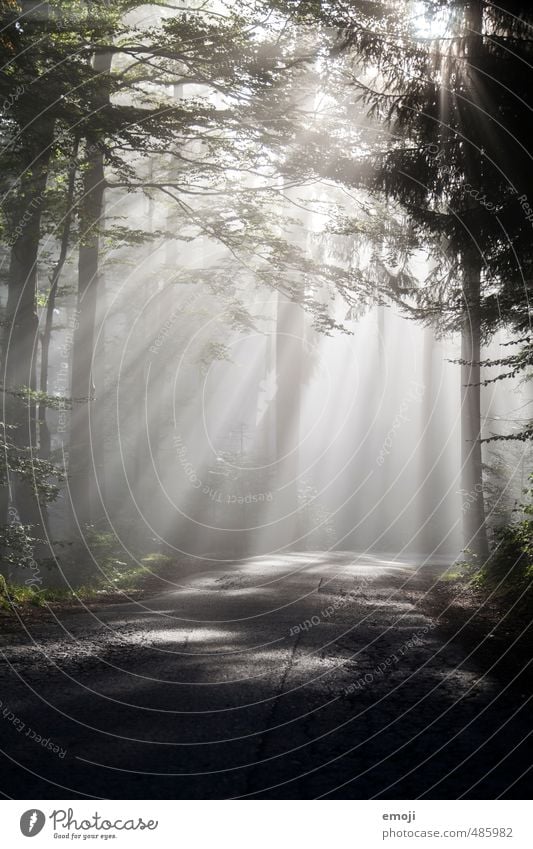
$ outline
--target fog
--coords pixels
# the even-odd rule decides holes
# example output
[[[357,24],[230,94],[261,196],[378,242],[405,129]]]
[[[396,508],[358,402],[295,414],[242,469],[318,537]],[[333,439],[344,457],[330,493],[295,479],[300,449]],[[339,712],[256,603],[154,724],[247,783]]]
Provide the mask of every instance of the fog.
[[[408,275],[413,291],[427,287],[434,265],[429,242],[400,259],[390,245],[410,225],[399,207],[359,188],[350,193],[327,178],[290,182],[265,147],[250,153],[235,129],[230,131],[235,146],[223,169],[204,138],[178,138],[165,149],[132,152],[120,171],[107,164],[96,283],[76,298],[76,249],[66,258],[62,294],[54,311],[54,339],[47,389],[59,402],[45,413],[51,432],[51,456],[67,475],[58,501],[50,506],[49,539],[87,541],[87,532],[114,532],[130,557],[139,548],[222,562],[291,550],[350,550],[453,562],[468,548],[473,529],[462,529],[471,506],[485,497],[489,533],[511,517],[525,485],[529,446],[486,443],[483,449],[485,495],[462,477],[469,438],[460,432],[465,379],[459,334],[438,320],[412,321],[414,296],[397,297],[398,282]],[[482,392],[482,437],[505,433],[527,420],[528,384],[508,380],[487,383]],[[300,110],[309,110],[306,133],[322,135],[326,152],[334,102],[326,86],[316,95],[305,78],[291,95]],[[223,111],[228,101],[208,87],[191,83],[144,87],[144,102],[163,96],[168,104],[208,103]],[[376,123],[350,105],[362,151],[378,131]],[[486,344],[481,358],[498,358],[508,345],[504,331]],[[87,369],[77,378],[71,360],[76,333]],[[91,311],[83,299],[92,299],[95,323],[86,333],[79,317]],[[163,12],[137,13],[139,28],[154,24]],[[41,258],[58,247],[52,235],[41,246]],[[60,401],[77,387],[71,406]],[[116,102],[130,103],[129,96],[117,94]],[[481,380],[495,377],[494,369],[482,373]],[[350,234],[343,221],[357,222]],[[260,106],[268,117],[270,101]],[[323,73],[318,60],[312,73]]]
[[[92,525],[101,530],[113,529],[128,551],[134,541],[150,539],[156,550],[221,561],[292,550],[348,550],[453,561],[463,550],[462,518],[469,503],[461,486],[460,339],[408,319],[396,304],[367,306],[355,319],[338,293],[330,299],[329,313],[342,328],[325,332],[315,327],[311,313],[282,293],[238,272],[228,293],[226,256],[218,244],[201,235],[185,246],[165,237],[138,248],[116,246],[106,254],[103,266],[93,362],[94,397],[91,407]],[[485,448],[486,475],[494,478],[487,523],[491,529],[508,517],[523,490],[529,448],[506,449],[506,468],[502,474],[500,448]],[[484,436],[505,432],[529,401],[527,385],[500,380],[483,391]],[[127,224],[169,228],[173,209],[152,199],[127,195],[111,203],[105,212]],[[62,356],[71,341],[76,306],[72,303],[58,310],[58,353],[52,364],[52,388],[61,378]],[[49,414],[55,425],[53,448],[67,459],[70,412]],[[50,514],[56,535],[69,527],[53,517],[63,515],[61,501]],[[507,337],[502,333],[485,352],[495,358]],[[310,256],[313,252],[316,228],[305,235]]]

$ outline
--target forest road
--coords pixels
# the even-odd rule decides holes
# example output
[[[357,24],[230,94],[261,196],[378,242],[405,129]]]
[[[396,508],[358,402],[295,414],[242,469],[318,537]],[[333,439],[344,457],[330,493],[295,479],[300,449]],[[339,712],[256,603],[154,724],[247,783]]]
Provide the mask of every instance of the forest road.
[[[531,712],[527,697],[484,674],[456,639],[453,644],[420,604],[437,570],[386,558],[338,553],[303,553],[257,558],[186,577],[178,588],[144,601],[94,609],[38,627],[3,646],[0,699],[3,794],[18,799],[113,798],[459,798],[528,798],[531,794]]]

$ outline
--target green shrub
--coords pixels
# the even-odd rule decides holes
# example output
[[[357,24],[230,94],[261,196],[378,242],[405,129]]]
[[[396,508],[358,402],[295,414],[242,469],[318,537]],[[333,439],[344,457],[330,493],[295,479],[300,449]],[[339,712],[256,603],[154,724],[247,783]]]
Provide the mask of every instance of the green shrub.
[[[529,605],[533,604],[533,504],[532,500],[533,490],[529,488],[526,492],[528,499],[522,506],[520,510],[524,518],[513,522],[495,531],[495,547],[489,559],[480,572],[479,579],[481,583],[497,589],[499,594],[520,598],[522,603]]]

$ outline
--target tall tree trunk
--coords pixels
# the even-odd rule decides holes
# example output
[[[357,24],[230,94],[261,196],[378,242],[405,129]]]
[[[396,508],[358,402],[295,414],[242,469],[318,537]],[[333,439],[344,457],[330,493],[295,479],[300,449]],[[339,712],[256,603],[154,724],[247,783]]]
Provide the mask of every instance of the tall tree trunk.
[[[463,518],[464,545],[482,561],[488,557],[488,547],[483,490],[480,401],[481,385],[480,359],[481,339],[481,283],[483,262],[480,245],[475,243],[476,235],[479,239],[478,228],[473,227],[470,246],[462,254],[464,311],[462,333],[461,402]],[[484,3],[480,0],[471,0],[465,11],[468,30],[466,46],[467,71],[472,91],[476,92],[479,74],[478,70],[483,49],[483,13]],[[470,126],[466,147],[465,160],[465,181],[474,186],[482,186],[482,157],[479,149],[481,142],[474,126]]]
[[[481,257],[473,251],[467,254],[463,260],[464,290],[466,305],[462,328],[461,405],[462,464],[463,520],[464,545],[482,561],[488,557],[488,547],[483,489],[480,404],[481,399],[480,348],[481,331],[480,308]]]
[[[99,277],[100,242],[99,233],[103,210],[105,188],[104,159],[99,145],[100,137],[91,134],[87,136],[87,167],[84,179],[84,188],[80,219],[81,226],[78,271],[78,284],[77,319],[73,342],[72,387],[73,408],[71,422],[69,461],[69,488],[75,526],[79,525],[82,531],[84,526],[94,522],[97,490],[91,442],[91,416],[95,394],[93,379],[93,351],[95,332]],[[105,51],[96,54],[93,67],[97,73],[103,76],[110,73],[112,58],[111,52]],[[110,99],[106,88],[102,95],[102,109]]]
[[[66,260],[72,224],[76,173],[75,163],[78,153],[79,142],[76,140],[73,147],[67,187],[66,208],[60,243],[60,253],[50,279],[50,289],[47,302],[44,328],[41,337],[40,392],[48,394],[49,357],[53,326],[53,320],[60,277]],[[50,459],[51,438],[47,420],[47,404],[40,402],[38,412],[40,456],[44,459]]]
[[[43,119],[39,146],[30,157],[21,180],[16,212],[15,237],[11,247],[6,314],[7,331],[5,336],[2,367],[4,388],[4,420],[11,428],[7,435],[17,448],[37,451],[36,405],[33,400],[15,395],[24,387],[36,390],[36,352],[38,335],[37,292],[37,263],[44,195],[47,182],[51,145],[53,141],[53,122]],[[0,502],[2,511],[1,524],[7,524],[7,508],[11,499],[23,525],[31,526],[33,536],[43,539],[46,520],[46,508],[39,500],[31,485],[16,476],[8,493],[3,493]],[[44,553],[40,546],[37,553]]]
[[[418,495],[420,506],[419,522],[420,528],[418,538],[421,552],[426,556],[434,553],[439,541],[435,534],[435,515],[442,490],[434,467],[436,455],[441,446],[436,438],[434,417],[435,411],[435,406],[438,402],[435,394],[433,360],[433,349],[435,342],[433,328],[424,328],[422,359],[422,381],[424,388],[424,392],[421,405],[421,430],[418,453],[420,466],[419,476],[420,480]]]
[[[277,393],[276,398],[276,463],[277,485],[276,489],[277,511],[276,535],[280,546],[295,547],[301,546],[298,540],[301,535],[300,506],[298,497],[299,487],[299,448],[301,399],[302,393],[304,314],[303,309],[296,303],[292,302],[282,294],[278,292],[276,350]]]

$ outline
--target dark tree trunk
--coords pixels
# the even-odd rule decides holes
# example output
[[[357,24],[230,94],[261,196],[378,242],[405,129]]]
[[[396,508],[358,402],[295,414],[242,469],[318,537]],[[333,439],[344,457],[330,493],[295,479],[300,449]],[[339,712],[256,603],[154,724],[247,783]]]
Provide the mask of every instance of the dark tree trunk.
[[[78,292],[76,329],[74,333],[71,394],[73,401],[69,454],[69,488],[75,528],[78,524],[81,529],[94,521],[97,495],[95,467],[91,443],[91,418],[95,394],[93,360],[98,295],[100,248],[99,230],[103,213],[105,187],[104,160],[98,137],[92,135],[87,137],[87,169],[85,173],[83,197],[80,216],[80,242],[78,268]],[[95,71],[101,75],[109,74],[112,58],[108,51],[96,55],[94,62]],[[108,95],[104,96],[102,106],[108,101]]]
[[[15,237],[11,247],[6,314],[6,331],[4,343],[2,370],[4,388],[4,421],[11,427],[6,436],[19,449],[30,449],[37,456],[37,438],[36,405],[34,401],[17,395],[24,386],[36,390],[36,355],[38,339],[37,288],[37,265],[42,211],[44,204],[51,145],[53,141],[53,123],[44,121],[38,149],[30,156],[22,178],[15,210]],[[46,523],[46,506],[41,504],[32,486],[17,476],[13,477],[10,496],[23,524],[31,526],[31,535],[43,540]],[[4,492],[0,501],[2,525],[8,523],[9,492]],[[45,553],[40,545],[35,553]]]
[[[463,518],[464,546],[483,562],[488,556],[488,550],[483,489],[481,436],[481,372],[480,368],[481,336],[481,288],[483,261],[481,244],[482,237],[472,219],[471,243],[462,255],[464,313],[462,325],[462,336],[461,401],[462,462]],[[480,0],[471,0],[465,11],[469,34],[466,39],[467,74],[473,91],[477,90],[479,73],[478,69],[483,49],[483,11],[484,3]],[[465,150],[465,180],[473,186],[482,186],[482,169],[481,140],[472,121]],[[477,211],[474,207],[472,211],[475,217]]]
[[[461,415],[462,455],[463,527],[465,548],[471,551],[482,561],[488,557],[488,545],[485,520],[482,465],[480,402],[481,398],[480,349],[481,328],[480,315],[480,297],[481,257],[473,255],[463,261],[463,269],[465,277],[465,296],[466,306],[462,329],[462,344],[461,359],[465,362],[461,367]]]
[[[51,276],[51,282],[46,309],[45,324],[41,337],[40,392],[48,394],[49,357],[53,326],[53,319],[60,277],[65,263],[67,254],[72,222],[76,172],[75,162],[78,154],[78,141],[76,141],[72,153],[72,163],[69,174],[66,203],[66,210],[61,237],[60,252],[58,259]],[[40,456],[44,459],[49,459],[51,447],[51,437],[47,419],[47,408],[46,403],[40,403],[38,411],[39,435]]]

